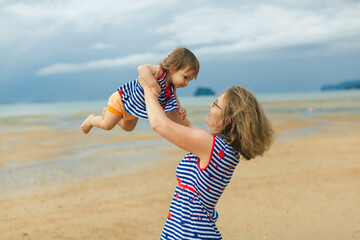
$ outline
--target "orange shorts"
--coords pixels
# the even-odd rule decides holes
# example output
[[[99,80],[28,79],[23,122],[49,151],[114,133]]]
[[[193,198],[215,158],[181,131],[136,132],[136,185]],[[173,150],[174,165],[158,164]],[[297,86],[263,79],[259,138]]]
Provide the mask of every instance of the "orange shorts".
[[[122,101],[121,102],[121,97],[119,93],[118,92],[114,92],[110,97],[108,101],[108,106],[107,110],[121,117],[125,120],[132,120],[138,118],[130,114],[124,109],[124,105]]]

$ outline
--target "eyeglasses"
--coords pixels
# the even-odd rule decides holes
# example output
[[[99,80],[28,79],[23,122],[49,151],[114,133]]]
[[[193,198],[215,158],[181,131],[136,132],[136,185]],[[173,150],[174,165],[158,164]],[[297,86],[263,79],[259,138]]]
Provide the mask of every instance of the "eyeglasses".
[[[221,110],[223,109],[217,104],[217,100],[215,100],[212,105],[213,106],[215,106]]]

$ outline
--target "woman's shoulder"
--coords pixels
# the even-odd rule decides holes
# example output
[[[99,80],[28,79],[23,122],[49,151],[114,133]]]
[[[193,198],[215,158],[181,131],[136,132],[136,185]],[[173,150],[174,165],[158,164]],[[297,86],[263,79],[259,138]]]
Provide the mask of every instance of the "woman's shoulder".
[[[213,178],[219,180],[217,181],[222,181],[229,182],[234,171],[236,167],[240,160],[238,152],[222,137],[214,135],[214,140],[213,147],[210,160],[208,166],[204,169],[199,170],[206,170],[206,174]]]
[[[229,156],[229,157],[238,159],[240,157],[239,152],[228,143],[226,139],[220,136],[214,135],[214,151],[215,153],[218,152],[217,154]]]

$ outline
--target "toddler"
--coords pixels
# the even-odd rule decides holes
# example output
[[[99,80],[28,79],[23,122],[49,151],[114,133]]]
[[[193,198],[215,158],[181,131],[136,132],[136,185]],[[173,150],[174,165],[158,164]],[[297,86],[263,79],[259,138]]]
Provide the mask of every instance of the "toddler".
[[[178,110],[183,121],[186,115],[186,110],[182,108],[176,94],[176,88],[181,88],[187,86],[189,81],[197,77],[199,70],[199,63],[196,57],[191,51],[186,48],[177,48],[172,51],[169,56],[158,64],[160,65],[143,65],[140,67],[146,67],[150,69],[154,77],[148,83],[156,94],[159,102],[165,112]],[[132,131],[136,126],[139,117],[147,120],[147,115],[143,89],[137,79],[123,85],[114,93],[110,97],[108,101],[108,107],[103,109],[102,116],[89,115],[84,121],[81,126],[81,130],[86,134],[91,130],[93,126],[107,130],[113,129],[117,124],[126,131]]]

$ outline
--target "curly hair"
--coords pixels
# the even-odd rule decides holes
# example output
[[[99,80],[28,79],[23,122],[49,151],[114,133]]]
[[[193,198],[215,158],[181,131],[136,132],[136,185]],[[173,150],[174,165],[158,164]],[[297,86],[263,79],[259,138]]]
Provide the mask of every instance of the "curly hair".
[[[263,111],[261,104],[257,100],[252,93],[243,88],[238,86],[234,86],[225,92],[222,111],[222,116],[223,128],[218,135],[226,139],[235,149],[239,151],[242,156],[248,160],[255,158],[256,156],[260,156],[269,149],[274,139],[274,133],[271,122],[268,119]]]
[[[180,70],[186,68],[194,74],[194,76],[195,80],[199,72],[200,66],[199,62],[195,55],[188,49],[183,47],[179,47],[175,49],[168,55],[168,57],[158,63],[167,71],[168,71],[171,65],[175,65],[174,66],[176,70]]]

